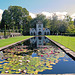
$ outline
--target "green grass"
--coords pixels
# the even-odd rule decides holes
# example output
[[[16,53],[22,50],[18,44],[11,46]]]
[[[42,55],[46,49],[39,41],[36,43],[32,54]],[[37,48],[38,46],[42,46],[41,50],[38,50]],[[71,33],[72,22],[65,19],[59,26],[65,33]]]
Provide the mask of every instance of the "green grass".
[[[31,36],[17,36],[19,37],[14,37],[6,39],[0,39],[0,47],[1,47],[14,43],[28,38],[33,37]]]
[[[49,38],[61,44],[75,52],[75,37],[65,36],[46,36]]]

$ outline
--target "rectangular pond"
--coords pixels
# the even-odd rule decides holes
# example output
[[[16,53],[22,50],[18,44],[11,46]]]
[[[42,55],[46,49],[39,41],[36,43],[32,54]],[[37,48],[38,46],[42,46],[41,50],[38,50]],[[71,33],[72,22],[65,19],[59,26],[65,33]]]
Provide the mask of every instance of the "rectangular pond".
[[[0,74],[19,74],[23,73],[24,74],[75,74],[75,61],[66,54],[58,47],[54,44],[48,39],[46,37],[42,36],[43,37],[34,37],[28,40],[15,45],[6,49],[2,51],[0,51]]]

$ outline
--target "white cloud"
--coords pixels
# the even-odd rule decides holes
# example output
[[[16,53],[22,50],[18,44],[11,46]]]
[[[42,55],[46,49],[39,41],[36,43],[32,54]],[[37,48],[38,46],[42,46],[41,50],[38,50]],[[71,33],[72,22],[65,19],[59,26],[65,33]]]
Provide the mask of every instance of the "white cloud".
[[[67,12],[52,12],[54,13],[47,12],[43,11],[45,12],[38,13],[38,14],[42,14],[46,16],[46,18],[52,18],[53,14],[56,14],[59,20],[63,20],[65,17],[66,14],[67,16]],[[30,13],[28,14],[33,18],[35,18],[37,14]]]
[[[71,15],[72,20],[74,20],[75,18],[75,13]]]
[[[4,11],[0,9],[0,20],[1,22],[3,12]]]
[[[42,14],[46,16],[46,18],[50,18],[51,17],[52,19],[53,13],[46,12],[42,12]]]
[[[67,12],[55,12],[58,17],[59,20],[63,20],[67,14]]]
[[[65,19],[64,18],[66,14],[67,16],[67,12],[57,12],[51,13],[47,12],[43,12],[41,13],[47,17],[47,18],[51,17],[52,19],[53,14],[56,14],[57,15],[59,20]]]
[[[37,17],[36,16],[36,14],[34,14],[30,12],[29,11],[29,15],[33,18]]]
[[[46,18],[52,18],[53,14],[56,14],[57,15],[59,20],[65,19],[64,18],[66,14],[67,16],[67,12],[54,12],[52,13],[44,11],[40,13],[37,14],[42,14],[46,16]],[[34,18],[38,15],[30,12],[29,11],[29,15],[33,18]],[[3,11],[4,10],[0,9],[0,22],[2,18]],[[75,13],[71,15],[72,20],[74,20],[75,18]]]

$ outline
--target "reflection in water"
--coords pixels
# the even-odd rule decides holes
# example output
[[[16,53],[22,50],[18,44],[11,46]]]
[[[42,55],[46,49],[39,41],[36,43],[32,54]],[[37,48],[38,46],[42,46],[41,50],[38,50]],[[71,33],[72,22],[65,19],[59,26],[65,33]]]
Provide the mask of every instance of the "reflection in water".
[[[16,47],[12,47],[8,49],[6,49],[2,52],[1,50],[0,55],[0,70],[1,74],[22,74],[20,73],[29,74],[50,74],[54,73],[52,74],[57,73],[55,74],[61,73],[59,74],[66,73],[75,73],[75,62],[69,57],[59,48],[52,44],[47,38],[43,37],[36,37],[34,38],[33,38],[24,42],[20,43],[21,44],[14,46]],[[35,49],[36,47],[36,51],[34,51]],[[62,68],[62,72],[61,70]]]
[[[30,39],[30,43],[33,45],[36,44],[36,47],[42,46],[50,42],[50,40],[43,36],[41,37],[35,37]]]
[[[2,59],[3,55],[3,53],[4,52],[0,51],[0,59]]]

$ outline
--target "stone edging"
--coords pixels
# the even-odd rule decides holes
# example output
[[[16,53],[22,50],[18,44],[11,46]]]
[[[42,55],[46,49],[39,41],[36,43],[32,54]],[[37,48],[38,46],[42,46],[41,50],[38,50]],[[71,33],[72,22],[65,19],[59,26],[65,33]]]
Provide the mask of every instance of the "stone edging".
[[[33,37],[30,37],[30,38],[19,41],[6,46],[0,48],[0,52],[1,51],[9,47],[19,43],[27,40]]]
[[[62,45],[51,39],[47,37],[49,40],[59,47],[67,54],[75,60],[75,52],[74,52]]]
[[[0,74],[1,75],[75,75],[74,73],[72,74]]]

